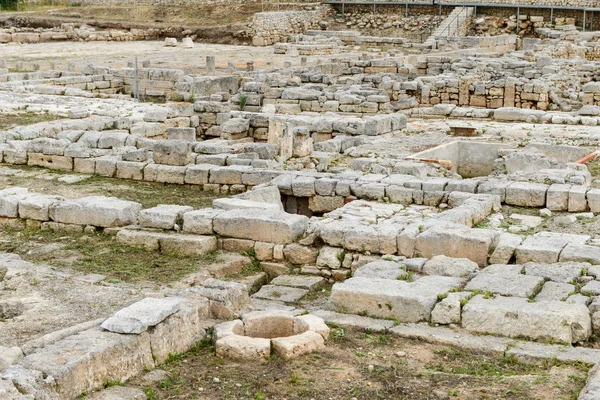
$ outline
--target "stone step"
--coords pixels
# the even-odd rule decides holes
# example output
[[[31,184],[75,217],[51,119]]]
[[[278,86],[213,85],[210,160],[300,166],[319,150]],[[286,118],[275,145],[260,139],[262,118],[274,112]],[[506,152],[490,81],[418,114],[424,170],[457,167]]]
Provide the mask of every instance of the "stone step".
[[[326,280],[322,277],[311,275],[313,276],[301,275],[280,275],[271,281],[271,284],[274,285],[284,286],[305,289],[312,291],[318,290],[326,284]]]
[[[438,299],[438,295],[444,295],[453,288],[460,287],[464,282],[463,278],[435,276],[426,276],[414,282],[376,278],[354,277],[349,279],[342,283],[337,283],[333,286],[330,300],[333,310],[346,313],[363,314],[373,317],[397,319],[401,322],[410,322],[429,321],[431,317],[431,312]]]
[[[587,340],[592,333],[591,320],[588,308],[581,304],[570,304],[560,301],[530,302],[527,298],[509,297],[499,296],[487,299],[482,295],[477,295],[464,306],[462,312],[462,326],[466,329],[473,332],[513,337],[521,337],[533,339],[566,343],[574,343]]]
[[[351,314],[344,314],[326,310],[317,310],[310,313],[320,317],[328,323],[340,325],[340,326],[349,328],[375,332],[385,332],[395,325],[395,321],[360,316]]]

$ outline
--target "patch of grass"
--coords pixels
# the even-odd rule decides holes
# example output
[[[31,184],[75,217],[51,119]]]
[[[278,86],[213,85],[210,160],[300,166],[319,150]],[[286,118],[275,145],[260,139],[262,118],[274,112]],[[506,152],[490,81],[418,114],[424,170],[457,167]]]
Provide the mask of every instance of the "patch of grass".
[[[61,117],[47,113],[39,113],[24,112],[26,113],[4,114],[0,114],[0,130],[7,130],[17,126],[22,126],[29,125],[41,122],[47,122],[59,119],[61,119]]]
[[[123,382],[119,379],[120,380],[109,380],[104,383],[104,388],[108,388],[116,386],[123,386]]]
[[[157,251],[150,251],[121,244],[112,236],[99,233],[95,234],[78,234],[67,236],[63,233],[57,233],[52,231],[32,230],[15,231],[4,227],[3,231],[10,234],[11,241],[0,242],[0,251],[20,253],[23,258],[32,262],[42,262],[54,265],[65,265],[62,255],[76,254],[74,261],[69,262],[68,266],[84,273],[91,273],[104,274],[111,282],[139,282],[168,283],[179,279],[200,269],[204,266],[214,263],[217,259],[216,252],[211,252],[201,256],[184,256],[164,254]],[[56,243],[64,245],[63,249],[40,255],[27,253],[32,244],[42,245]]]
[[[494,358],[481,355],[475,355],[454,349],[444,350],[437,351],[438,361],[434,364],[426,367],[433,371],[454,374],[464,374],[478,376],[512,376],[526,374],[534,375],[541,374],[547,370],[547,368],[525,363],[521,363],[513,356],[507,356],[499,358]]]
[[[166,184],[154,182],[146,182],[131,180],[118,180],[94,175],[90,179],[71,185],[72,187],[83,186],[86,190],[95,189],[107,196],[113,196],[123,200],[135,201],[141,203],[144,208],[154,207],[160,204],[169,204],[186,205],[195,208],[202,208],[211,207],[214,199],[228,195],[218,195],[214,193],[197,190],[185,185],[171,184]]]

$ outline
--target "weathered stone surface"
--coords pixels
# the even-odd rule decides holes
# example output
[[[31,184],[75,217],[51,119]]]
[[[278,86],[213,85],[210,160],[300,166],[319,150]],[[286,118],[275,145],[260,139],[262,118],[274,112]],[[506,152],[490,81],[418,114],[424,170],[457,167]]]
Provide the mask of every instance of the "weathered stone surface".
[[[520,362],[532,364],[546,365],[550,361],[558,361],[570,363],[581,362],[592,364],[597,363],[600,358],[600,351],[596,349],[586,348],[582,346],[558,345],[539,343],[528,341],[520,341],[515,340],[510,348],[506,352],[507,356],[515,357]]]
[[[482,266],[486,265],[489,251],[496,235],[495,231],[488,229],[471,229],[462,225],[457,224],[450,226],[436,226],[426,230],[417,236],[414,249],[426,258],[431,258],[437,255],[443,255],[455,258],[466,258]]]
[[[332,269],[336,269],[341,267],[344,250],[340,248],[334,247],[324,246],[319,252],[317,259],[317,267],[326,267]]]
[[[284,247],[283,251],[285,259],[289,262],[293,264],[313,264],[317,261],[318,250],[311,247],[305,246],[300,245],[295,243],[292,243]]]
[[[551,264],[537,263],[528,263],[524,265],[526,275],[536,275],[555,282],[559,282],[568,283],[574,280],[581,275],[584,269],[588,269],[591,265],[587,263],[566,262]]]
[[[30,219],[41,221],[49,221],[49,209],[51,206],[65,199],[59,196],[39,194],[31,194],[19,201],[19,218]]]
[[[135,202],[122,200],[113,197],[95,196],[91,196],[78,199],[64,201],[50,207],[49,212],[50,218],[56,222],[68,224],[89,225],[103,227],[115,227],[128,225],[136,223],[137,215],[141,208],[141,204]]]
[[[266,362],[270,354],[271,348],[271,340],[264,338],[253,338],[245,336],[232,335],[221,338],[215,343],[216,352],[219,356],[241,360],[254,360],[264,362]]]
[[[205,235],[213,235],[213,220],[215,216],[223,212],[222,210],[206,209],[202,209],[183,213],[183,232]]]
[[[455,293],[448,293],[447,297],[446,297],[436,304],[431,315],[431,323],[448,324],[456,324],[460,323],[461,315],[461,301],[469,296],[469,292],[457,292]]]
[[[180,354],[186,352],[201,340],[205,336],[206,332],[201,326],[203,321],[208,315],[209,301],[205,298],[183,299],[182,301],[179,310],[169,316],[160,323],[149,329],[151,347],[154,360],[156,364],[161,364],[165,362],[171,354]]]
[[[259,291],[251,296],[254,298],[263,298],[261,299],[280,301],[288,303],[292,303],[297,301],[306,295],[309,291],[305,289],[273,285],[264,285]]]
[[[462,326],[468,330],[481,333],[487,333],[511,337],[525,337],[540,340],[548,340],[569,343],[574,343],[586,340],[591,334],[591,321],[587,307],[581,305],[567,304],[563,302],[528,302],[526,298],[497,297],[490,299],[485,299],[481,294],[473,298],[463,307],[462,318]]]
[[[443,255],[439,255],[426,262],[422,269],[422,273],[429,275],[451,276],[458,277],[467,277],[479,270],[478,265],[474,262],[464,258],[455,258],[447,257]]]
[[[581,241],[585,242],[586,237],[582,236],[576,238],[575,235],[571,235],[548,232],[540,232],[525,239],[522,244],[517,247],[516,252],[516,263],[523,264],[530,262],[554,263],[558,262],[559,255],[563,248],[573,240]]]
[[[162,253],[166,254],[190,256],[202,255],[208,253],[217,249],[217,241],[216,237],[212,236],[188,235],[182,234],[169,234],[159,239],[160,249]]]
[[[485,292],[490,292],[508,296],[514,296],[527,298],[537,292],[538,288],[543,284],[544,278],[539,276],[523,275],[521,272],[523,267],[519,265],[491,265],[484,269],[471,280],[464,289],[467,290],[479,290]]]
[[[387,279],[354,277],[349,279],[342,283],[337,283],[333,286],[330,301],[333,308],[340,312],[347,312],[359,314],[365,313],[370,316],[385,318],[396,318],[403,322],[410,322],[429,321],[431,312],[436,302],[439,294],[447,293],[451,289],[462,284],[462,279],[450,277],[426,276],[414,282],[396,281]]]
[[[535,298],[536,301],[561,301],[565,299],[572,293],[575,291],[575,286],[571,284],[566,283],[552,282],[546,282],[540,291]]]
[[[181,299],[177,298],[145,298],[119,311],[112,317],[103,322],[101,327],[109,331],[119,333],[133,333],[138,334],[161,322],[170,315],[178,311],[181,306]]]
[[[600,398],[600,364],[596,364],[595,366],[591,368],[588,374],[588,378],[585,386],[582,390],[579,395],[578,400],[595,400]]]
[[[506,187],[506,197],[505,201],[507,204],[526,207],[544,207],[546,202],[546,193],[549,185],[525,182],[515,182]]]
[[[298,357],[304,354],[310,353],[325,347],[324,339],[318,332],[308,331],[301,334],[287,337],[274,338],[271,342],[273,347],[274,352],[284,359],[290,359]]]
[[[293,287],[297,288],[306,289],[313,291],[317,290],[326,284],[326,280],[324,278],[316,276],[290,275],[280,275],[275,278],[271,281],[271,285],[275,285]]]
[[[234,282],[228,282],[212,278],[203,281],[187,291],[205,297],[209,299],[209,306],[210,312],[214,318],[225,319],[237,318],[241,313],[250,303],[247,287],[242,284]]]
[[[508,264],[512,258],[516,249],[521,243],[524,240],[521,236],[509,233],[503,233],[497,238],[497,242],[494,250],[490,256],[489,261],[490,264]]]
[[[20,200],[24,199],[28,194],[28,189],[24,188],[16,187],[9,187],[0,191],[0,217],[18,218],[18,207]]]
[[[70,336],[25,357],[22,362],[24,367],[41,371],[46,375],[52,376],[56,382],[56,391],[64,398],[74,398],[78,396],[84,391],[90,392],[103,386],[109,380],[126,380],[138,374],[146,368],[152,368],[154,364],[151,351],[149,335],[145,332],[139,335],[122,335],[104,331],[99,327]]]
[[[227,211],[216,216],[213,221],[213,228],[215,232],[223,236],[273,243],[277,243],[286,244],[295,241],[306,229],[308,221],[307,217],[299,215],[294,215],[281,212],[276,213],[262,210],[253,209],[249,210],[235,210]]]
[[[459,331],[442,327],[432,327],[425,324],[409,324],[400,324],[390,329],[391,334],[402,338],[423,340],[425,342],[460,348],[478,354],[486,354],[498,356],[503,356],[508,346],[515,342],[513,339],[489,336],[475,335],[463,331]]]
[[[353,276],[358,277],[390,279],[396,280],[407,276],[406,267],[402,263],[398,262],[382,260],[378,260],[366,264],[359,268],[354,272]]]
[[[193,208],[188,206],[172,205],[158,205],[158,206],[146,209],[140,211],[138,217],[138,221],[140,225],[147,228],[168,229],[173,229],[176,224],[180,226],[183,214],[189,211],[193,210]]]

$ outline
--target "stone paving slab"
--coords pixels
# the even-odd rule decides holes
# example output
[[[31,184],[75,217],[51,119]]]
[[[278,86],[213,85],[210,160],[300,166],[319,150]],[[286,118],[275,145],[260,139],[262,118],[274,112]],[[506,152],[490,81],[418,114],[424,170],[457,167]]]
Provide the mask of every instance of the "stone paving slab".
[[[460,287],[465,280],[454,277],[427,276],[412,282],[375,278],[353,277],[342,283],[338,283],[333,286],[330,298],[330,302],[334,310],[351,313],[383,318],[394,318],[404,322],[410,322],[429,321],[432,309],[438,300],[438,295],[447,293],[450,289]]]
[[[521,341],[515,341],[511,347],[506,351],[506,355],[510,356],[514,356],[521,362],[535,364],[542,364],[550,360],[556,360],[564,362],[583,362],[593,364],[600,362],[600,350],[581,347],[577,347],[537,343]]]
[[[307,294],[309,290],[297,288],[283,286],[273,285],[264,285],[259,291],[251,296],[253,298],[257,298],[282,302],[289,303],[293,303],[299,300]]]
[[[510,337],[524,337],[536,340],[569,343],[574,343],[587,340],[592,332],[591,321],[587,307],[580,304],[569,304],[560,301],[548,302],[531,302],[525,298],[496,296],[488,299],[481,295],[477,295],[463,307],[462,316],[462,326],[468,331]]]
[[[400,324],[390,329],[390,331],[393,335],[404,338],[423,340],[430,343],[445,345],[456,347],[477,353],[503,356],[505,351],[510,345],[514,343],[514,339],[499,337],[475,335],[467,332],[463,332],[441,327],[434,327],[424,324]]]
[[[322,287],[326,284],[326,280],[324,278],[316,276],[294,275],[280,275],[272,280],[271,283],[273,285],[285,286],[310,290],[308,291],[313,291],[317,290]]]

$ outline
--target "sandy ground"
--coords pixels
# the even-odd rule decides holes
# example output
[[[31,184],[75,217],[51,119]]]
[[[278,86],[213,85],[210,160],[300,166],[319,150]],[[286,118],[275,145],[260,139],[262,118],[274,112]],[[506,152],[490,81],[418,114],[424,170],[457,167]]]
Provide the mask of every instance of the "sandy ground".
[[[23,61],[25,66],[35,63],[40,64],[42,70],[47,69],[52,61],[56,63],[57,69],[66,70],[69,63],[74,63],[77,71],[90,64],[107,67],[127,67],[127,63],[132,62],[137,55],[139,66],[144,61],[150,61],[151,67],[160,68],[196,68],[201,69],[205,67],[205,56],[216,56],[217,73],[220,68],[226,73],[228,62],[233,61],[237,68],[245,68],[247,62],[254,61],[256,67],[266,67],[268,61],[274,67],[283,67],[285,61],[292,61],[292,65],[300,66],[300,57],[275,54],[272,47],[258,47],[206,44],[196,43],[193,49],[185,49],[178,47],[164,47],[162,41],[140,41],[138,42],[62,42],[35,44],[20,44],[0,45],[0,53],[8,63],[9,67],[13,67],[18,59]],[[308,56],[308,63],[316,63],[317,59],[327,58],[327,56]]]

